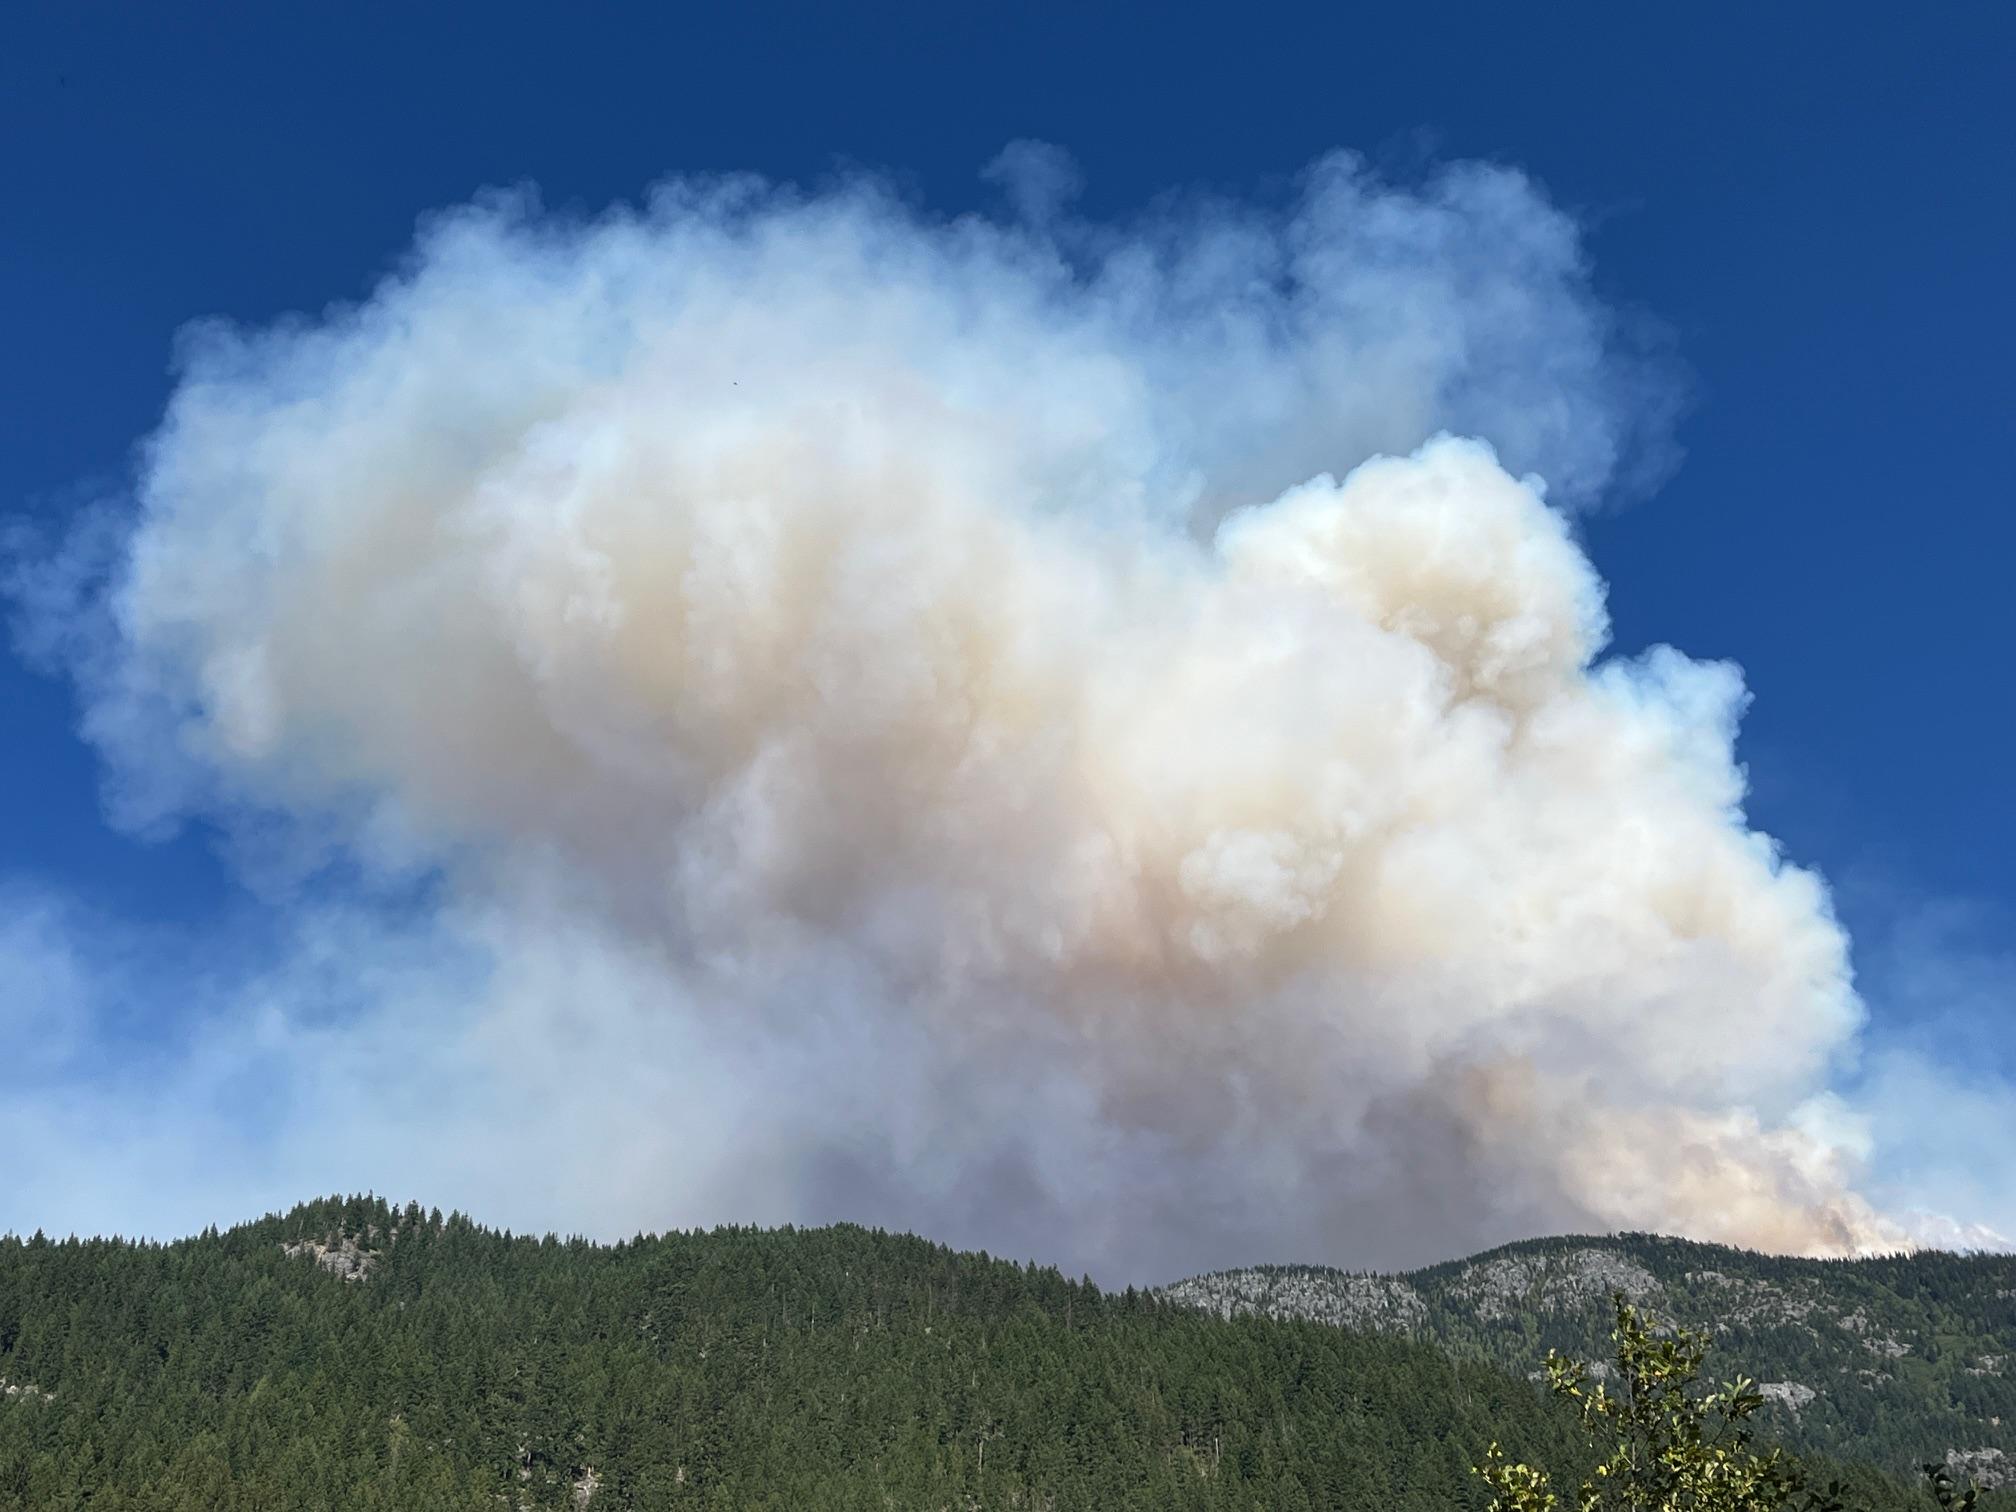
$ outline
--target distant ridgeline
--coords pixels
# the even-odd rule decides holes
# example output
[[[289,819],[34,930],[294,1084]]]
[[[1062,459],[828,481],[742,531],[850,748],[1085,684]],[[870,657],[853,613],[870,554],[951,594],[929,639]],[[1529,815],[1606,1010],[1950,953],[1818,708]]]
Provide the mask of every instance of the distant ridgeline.
[[[2016,1256],[1929,1253],[1854,1261],[1795,1260],[1650,1235],[1536,1240],[1396,1277],[1305,1267],[1264,1267],[1202,1276],[1162,1289],[1160,1295],[1222,1315],[1315,1320],[1351,1329],[1436,1343],[1457,1358],[1485,1361],[1524,1375],[1552,1348],[1599,1365],[1608,1357],[1612,1291],[1620,1290],[1655,1318],[1713,1332],[1711,1371],[1755,1377],[1769,1401],[1762,1419],[1776,1438],[1801,1451],[1871,1459],[1899,1473],[1940,1458],[1986,1486],[2016,1486]]]
[[[1461,1508],[1483,1501],[1469,1468],[1494,1438],[1517,1454],[1572,1468],[1581,1446],[1566,1416],[1517,1374],[1414,1340],[1311,1322],[1219,1317],[1142,1292],[1106,1293],[1056,1273],[857,1228],[677,1234],[611,1246],[503,1235],[462,1219],[360,1199],[330,1201],[174,1244],[0,1239],[0,1508],[193,1512],[674,1508],[869,1509],[1251,1509],[1255,1512]],[[1501,1323],[1535,1349],[1562,1318],[1530,1305],[1543,1283],[1508,1279],[1503,1316],[1474,1289],[1469,1330],[1448,1336],[1478,1355],[1495,1352]],[[1950,1260],[1911,1290],[1892,1272],[1840,1269],[1936,1316],[1988,1324],[1960,1300],[1987,1272]],[[1871,1298],[1861,1334],[1891,1373],[1938,1369],[1961,1335],[1922,1345]],[[1988,1444],[1979,1434],[1914,1440],[1893,1413],[1870,1440],[1890,1460]],[[1423,1311],[1406,1325],[1434,1337],[1441,1282],[1472,1273],[1451,1266],[1408,1279]],[[1870,1471],[1855,1478],[1867,1506],[1924,1507],[1920,1495]],[[1280,1270],[1268,1284],[1286,1298],[1300,1276],[1351,1292],[1353,1278]],[[1718,1251],[1708,1253],[1745,1298],[1753,1262]],[[1509,1251],[1484,1266],[1572,1251]],[[1657,1275],[1631,1244],[1612,1252]]]

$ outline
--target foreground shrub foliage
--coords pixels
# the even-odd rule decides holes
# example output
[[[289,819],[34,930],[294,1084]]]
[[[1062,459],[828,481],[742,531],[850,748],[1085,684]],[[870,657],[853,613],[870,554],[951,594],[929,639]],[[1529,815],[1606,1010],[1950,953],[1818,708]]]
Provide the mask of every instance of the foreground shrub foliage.
[[[1705,1333],[1683,1329],[1657,1330],[1619,1293],[1613,1294],[1618,1390],[1600,1382],[1591,1387],[1589,1365],[1548,1351],[1546,1380],[1554,1395],[1579,1406],[1582,1427],[1596,1443],[1601,1457],[1578,1485],[1572,1505],[1580,1512],[1842,1512],[1852,1492],[1840,1479],[1821,1484],[1779,1449],[1757,1452],[1749,1421],[1766,1399],[1742,1376],[1706,1390],[1699,1389],[1710,1340]],[[1477,1471],[1491,1492],[1490,1512],[1553,1512],[1562,1502],[1547,1471],[1511,1458],[1494,1441]],[[1938,1505],[1973,1508],[1976,1493],[1957,1494],[1944,1467],[1926,1466]]]

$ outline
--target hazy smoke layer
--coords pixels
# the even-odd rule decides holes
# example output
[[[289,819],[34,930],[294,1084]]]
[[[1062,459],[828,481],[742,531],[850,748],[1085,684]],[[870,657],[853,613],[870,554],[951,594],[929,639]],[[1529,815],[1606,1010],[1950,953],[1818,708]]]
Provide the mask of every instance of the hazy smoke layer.
[[[1588,296],[1573,228],[1514,173],[1468,167],[1404,193],[1330,160],[1288,215],[1192,205],[1118,231],[1069,220],[1056,162],[1026,147],[1003,159],[1019,221],[923,221],[869,186],[799,197],[752,181],[673,184],[642,213],[568,226],[501,202],[446,216],[364,305],[262,332],[192,336],[109,601],[114,632],[89,655],[90,719],[133,823],[202,809],[364,869],[445,879],[435,930],[490,963],[478,982],[430,994],[404,974],[363,1021],[435,1081],[425,1102],[384,1091],[382,1066],[305,1095],[358,1099],[398,1188],[450,1168],[549,1192],[547,1220],[605,1229],[740,1217],[857,1217],[1130,1274],[1257,1258],[1417,1261],[1537,1228],[1641,1226],[1794,1250],[1844,1250],[1896,1237],[1849,1189],[1855,1139],[1821,1089],[1860,1016],[1823,888],[1744,826],[1731,744],[1743,693],[1736,671],[1667,652],[1603,666],[1603,589],[1535,476],[1575,503],[1630,463],[1656,393]],[[345,947],[368,982],[377,946]]]

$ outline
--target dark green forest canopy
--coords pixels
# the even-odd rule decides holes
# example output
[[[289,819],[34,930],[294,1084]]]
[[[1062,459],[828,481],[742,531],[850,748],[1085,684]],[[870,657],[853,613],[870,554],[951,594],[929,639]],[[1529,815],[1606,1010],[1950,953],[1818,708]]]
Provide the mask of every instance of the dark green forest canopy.
[[[1420,1342],[1302,1322],[1215,1318],[1134,1290],[1112,1294],[1056,1273],[858,1227],[675,1234],[611,1245],[495,1233],[461,1217],[333,1198],[232,1230],[174,1243],[0,1239],[0,1508],[238,1509],[579,1507],[1209,1509],[1452,1508],[1482,1503],[1471,1469],[1491,1440],[1561,1465],[1583,1452],[1567,1419],[1524,1378]],[[1919,1505],[1917,1496],[1868,1473],[1858,1483],[1872,1506]]]

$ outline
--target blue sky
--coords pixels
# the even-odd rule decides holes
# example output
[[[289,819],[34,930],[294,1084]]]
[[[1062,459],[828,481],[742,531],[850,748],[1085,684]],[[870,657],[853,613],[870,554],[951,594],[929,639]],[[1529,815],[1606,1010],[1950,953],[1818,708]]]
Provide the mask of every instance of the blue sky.
[[[1403,187],[1454,161],[1520,168],[1582,229],[1591,298],[1678,375],[1677,451],[1608,486],[1574,526],[1608,592],[1616,651],[1660,645],[1739,664],[1752,701],[1741,724],[1749,822],[1827,878],[1854,943],[1874,1049],[1920,1041],[1950,1051],[1942,1062],[2015,1072],[2016,803],[2008,801],[2011,503],[2007,455],[2016,323],[2006,69],[2016,23],[2003,8],[1731,7],[1661,19],[1622,7],[1199,10],[1125,6],[722,7],[676,12],[518,5],[285,9],[17,5],[0,24],[0,139],[11,144],[0,246],[0,508],[45,547],[93,505],[131,492],[139,445],[163,417],[179,330],[212,315],[255,326],[364,297],[411,245],[416,219],[491,186],[535,184],[545,206],[582,215],[638,196],[667,175],[743,171],[814,185],[866,169],[927,216],[998,210],[1002,192],[980,172],[1012,140],[1055,142],[1077,162],[1085,220],[1117,223],[1177,189],[1283,204],[1313,159],[1349,147]],[[19,655],[0,658],[0,875],[10,889],[103,924],[148,966],[98,986],[104,1054],[172,1055],[199,1038],[208,968],[190,940],[261,960],[299,896],[245,864],[210,813],[152,838],[107,822],[101,754],[80,736],[76,685]],[[199,958],[162,983],[162,939]],[[2006,1107],[1990,1100],[1966,1127],[1992,1131]],[[20,988],[0,1010],[37,1022]],[[424,865],[397,883],[426,892]]]

